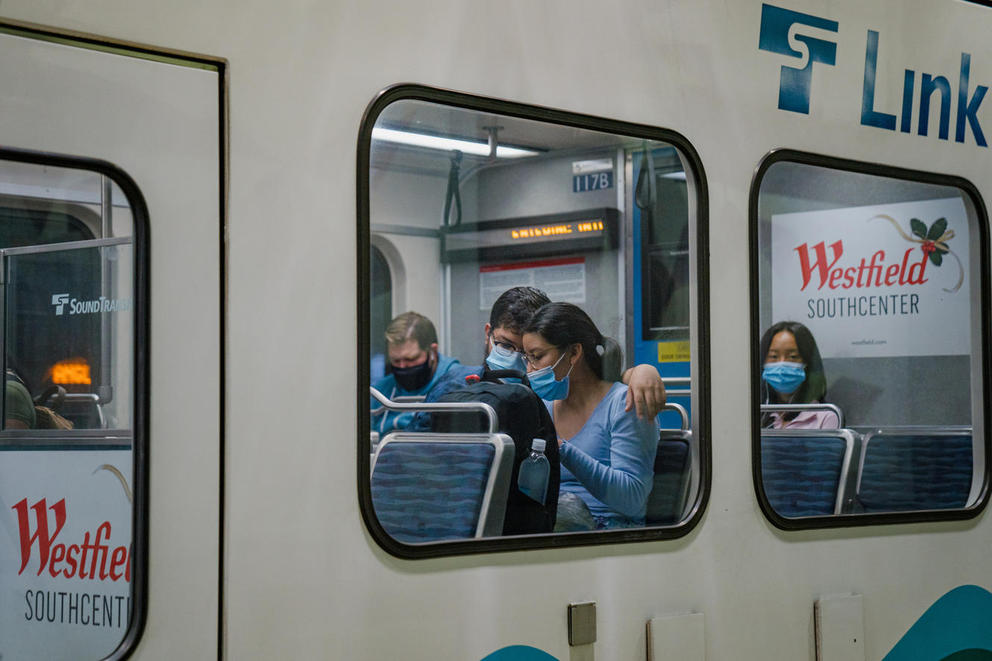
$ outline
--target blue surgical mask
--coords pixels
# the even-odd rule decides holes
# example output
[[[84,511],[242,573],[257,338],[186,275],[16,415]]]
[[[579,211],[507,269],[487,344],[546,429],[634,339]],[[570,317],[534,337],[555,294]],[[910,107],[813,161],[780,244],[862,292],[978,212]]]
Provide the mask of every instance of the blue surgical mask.
[[[554,369],[561,361],[565,356],[564,352],[554,365],[539,369],[531,372],[527,375],[531,386],[535,393],[544,400],[549,401],[565,399],[567,397],[569,388],[569,377],[572,366],[569,367],[569,371],[562,380],[557,380],[554,373]]]
[[[523,353],[512,351],[498,344],[493,344],[491,350],[486,358],[486,364],[493,370],[516,370],[522,372],[526,372],[526,366]]]
[[[762,377],[771,388],[780,394],[787,395],[796,391],[806,379],[805,366],[801,363],[782,361],[765,364],[763,369]]]

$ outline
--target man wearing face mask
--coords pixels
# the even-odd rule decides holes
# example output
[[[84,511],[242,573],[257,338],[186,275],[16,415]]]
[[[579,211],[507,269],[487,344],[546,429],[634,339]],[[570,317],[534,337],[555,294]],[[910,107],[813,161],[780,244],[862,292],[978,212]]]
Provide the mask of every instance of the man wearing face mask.
[[[482,377],[489,371],[509,369],[525,373],[527,369],[523,352],[522,330],[530,321],[536,311],[551,301],[545,293],[533,287],[519,286],[505,291],[492,305],[489,322],[484,326],[484,361],[482,366],[453,371],[436,385],[425,400],[429,402],[437,401],[444,393],[464,387],[466,373]],[[635,408],[638,417],[649,419],[655,417],[665,405],[665,394],[664,385],[657,370],[649,365],[639,365],[625,371],[621,379],[629,388],[625,404],[627,412]],[[419,413],[408,428],[411,431],[428,431],[431,427],[429,414]]]
[[[388,362],[390,373],[371,385],[390,399],[412,396],[430,396],[436,387],[447,380],[464,382],[464,376],[471,371],[460,365],[457,359],[441,355],[438,350],[436,329],[430,320],[424,316],[412,311],[401,314],[392,320],[386,330]],[[414,415],[408,412],[387,411],[383,409],[372,416],[372,429],[382,435],[397,429],[406,429]],[[379,406],[373,400],[371,407],[374,412]]]

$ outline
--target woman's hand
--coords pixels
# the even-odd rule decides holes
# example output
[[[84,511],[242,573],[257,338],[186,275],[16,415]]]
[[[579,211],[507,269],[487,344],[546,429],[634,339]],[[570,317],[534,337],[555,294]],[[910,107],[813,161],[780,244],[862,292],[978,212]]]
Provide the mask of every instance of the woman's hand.
[[[622,377],[623,382],[628,385],[628,391],[626,396],[625,411],[629,411],[635,407],[638,418],[651,419],[658,415],[664,407],[666,400],[665,386],[656,368],[646,364],[641,364],[627,370]]]

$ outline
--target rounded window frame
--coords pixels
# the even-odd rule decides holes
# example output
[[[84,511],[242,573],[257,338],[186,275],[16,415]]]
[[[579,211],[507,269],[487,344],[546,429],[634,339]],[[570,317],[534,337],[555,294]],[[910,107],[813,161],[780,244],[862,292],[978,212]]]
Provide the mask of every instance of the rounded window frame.
[[[972,505],[956,509],[842,514],[802,517],[783,517],[773,508],[764,490],[761,459],[760,394],[760,375],[764,360],[759,347],[762,331],[760,327],[759,226],[758,205],[761,183],[766,172],[777,163],[788,162],[907,181],[954,187],[969,197],[976,211],[980,258],[979,303],[981,318],[978,325],[983,347],[990,347],[990,287],[989,214],[978,188],[964,177],[911,169],[783,148],[769,151],[759,162],[753,174],[748,203],[751,373],[750,403],[751,423],[752,482],[759,506],[766,519],[780,530],[790,531],[968,520],[979,516],[989,502],[992,482],[992,431],[989,426],[992,421],[992,412],[988,406],[982,407],[985,436],[983,443],[985,455],[982,483],[978,498]],[[988,398],[992,385],[990,366],[990,350],[986,348],[981,358],[981,380],[984,396]]]
[[[109,177],[120,189],[129,203],[132,216],[134,263],[134,321],[132,386],[134,395],[131,432],[132,442],[132,488],[131,529],[132,544],[131,587],[132,610],[131,620],[118,645],[105,658],[109,661],[128,658],[138,646],[147,623],[148,607],[148,571],[150,512],[149,506],[150,366],[150,223],[147,203],[137,184],[129,174],[113,163],[95,158],[0,146],[0,160],[94,172]]]
[[[385,88],[374,97],[363,114],[357,140],[357,328],[357,349],[359,361],[356,396],[357,432],[357,483],[359,507],[364,525],[378,545],[390,554],[403,559],[416,559],[535,549],[601,545],[678,539],[687,535],[700,523],[709,500],[712,469],[709,335],[708,188],[701,158],[687,138],[672,130],[409,83],[402,83]],[[370,385],[369,364],[369,310],[365,303],[369,296],[369,251],[371,228],[369,180],[372,130],[379,115],[390,105],[401,100],[415,100],[579,128],[666,142],[677,148],[690,165],[696,196],[695,214],[697,250],[697,315],[692,321],[697,324],[699,374],[694,376],[694,397],[699,397],[699,490],[683,521],[672,526],[482,538],[419,544],[403,543],[390,536],[377,520],[371,500],[371,467],[368,449],[370,422],[367,406]]]

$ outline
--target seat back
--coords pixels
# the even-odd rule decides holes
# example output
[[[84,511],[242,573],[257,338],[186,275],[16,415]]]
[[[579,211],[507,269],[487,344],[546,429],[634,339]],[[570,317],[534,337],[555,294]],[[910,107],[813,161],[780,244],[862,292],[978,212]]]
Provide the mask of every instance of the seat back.
[[[775,512],[784,517],[798,517],[840,514],[849,498],[848,489],[848,476],[858,440],[857,435],[849,429],[834,430],[763,430],[761,436],[761,459],[762,483],[767,498]]]
[[[691,431],[662,430],[655,459],[653,485],[647,502],[646,525],[666,525],[678,523],[684,509],[689,487]]]
[[[763,414],[776,412],[785,414],[792,413],[800,413],[808,411],[833,413],[836,417],[836,426],[830,425],[824,425],[823,428],[833,429],[836,428],[844,428],[845,424],[845,417],[840,407],[833,403],[819,402],[814,403],[794,404],[762,404],[759,411]]]
[[[106,428],[106,422],[98,395],[94,393],[66,393],[61,405],[55,411],[72,422],[76,429],[101,429]]]
[[[407,543],[419,543],[499,535],[502,531],[514,454],[513,441],[504,434],[472,434],[392,433],[380,442],[372,459],[371,491],[373,506],[380,524],[396,540]]]
[[[868,512],[951,509],[965,507],[971,489],[973,469],[973,443],[971,430],[958,428],[934,429],[916,430],[879,430],[866,434],[857,483],[857,502]]]
[[[614,338],[603,336],[603,345],[604,351],[601,357],[603,369],[603,379],[607,381],[614,382],[620,381],[623,373],[624,358],[622,349],[619,344]]]

